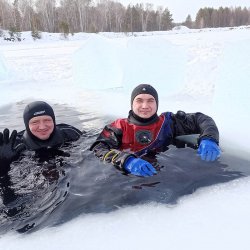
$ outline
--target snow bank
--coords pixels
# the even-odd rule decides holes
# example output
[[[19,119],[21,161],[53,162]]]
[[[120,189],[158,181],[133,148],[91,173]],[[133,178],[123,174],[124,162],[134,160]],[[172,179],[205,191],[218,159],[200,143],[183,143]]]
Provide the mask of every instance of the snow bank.
[[[102,89],[118,87],[121,85],[123,74],[120,64],[119,59],[119,55],[123,49],[121,45],[115,41],[98,35],[90,36],[86,43],[79,49],[74,53],[73,58],[73,62],[74,82],[87,89]]]
[[[99,35],[95,35],[90,37],[86,43],[78,50],[73,54],[73,61],[74,81],[86,89],[107,89],[121,87],[131,90],[135,86],[141,83],[149,83],[153,85],[157,88],[160,87],[162,91],[166,91],[170,93],[178,91],[184,80],[187,57],[185,50],[181,47],[176,46],[165,39],[161,37],[131,37],[120,39],[109,39]]]
[[[5,61],[5,59],[3,55],[2,55],[0,51],[0,81],[5,80],[7,79],[9,74],[8,71]]]
[[[228,42],[225,47],[223,53],[223,59],[220,64],[218,79],[215,88],[215,92],[213,102],[213,106],[217,120],[222,122],[218,124],[223,131],[223,137],[228,138],[225,147],[238,147],[239,151],[244,150],[249,151],[249,146],[246,142],[250,141],[249,127],[250,109],[250,87],[249,83],[250,75],[250,46],[249,48],[250,38],[246,37],[246,38],[236,42]],[[222,129],[226,127],[226,130]]]
[[[182,31],[187,31],[191,30],[187,27],[182,25],[178,26],[176,26],[171,30],[177,31],[175,30]]]

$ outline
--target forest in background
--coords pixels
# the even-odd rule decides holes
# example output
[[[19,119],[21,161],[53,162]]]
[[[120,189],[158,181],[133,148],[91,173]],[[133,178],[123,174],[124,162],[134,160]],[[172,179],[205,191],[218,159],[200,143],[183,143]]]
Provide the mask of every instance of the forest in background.
[[[250,8],[234,7],[221,7],[217,9],[211,8],[201,8],[194,19],[189,15],[182,23],[174,23],[170,10],[161,6],[156,7],[152,4],[139,4],[124,6],[120,3],[109,0],[94,1],[90,0],[60,0],[60,2],[53,0],[0,0],[0,30],[8,30],[12,33],[26,31],[30,31],[35,35],[39,35],[39,32],[60,32],[66,35],[78,32],[132,32],[155,31],[163,31],[172,29],[175,25],[184,25],[189,28],[228,27],[246,25],[250,25]]]

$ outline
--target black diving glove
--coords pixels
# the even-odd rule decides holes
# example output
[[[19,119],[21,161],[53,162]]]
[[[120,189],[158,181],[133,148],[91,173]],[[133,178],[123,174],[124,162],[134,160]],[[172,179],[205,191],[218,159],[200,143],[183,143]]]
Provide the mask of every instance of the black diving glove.
[[[12,162],[16,160],[17,160],[20,155],[21,152],[26,148],[24,144],[22,143],[21,143],[16,146],[15,146],[17,134],[17,132],[15,129],[11,134],[11,136],[9,136],[9,129],[5,128],[2,134],[0,131],[0,168],[2,168],[2,166],[8,165]]]

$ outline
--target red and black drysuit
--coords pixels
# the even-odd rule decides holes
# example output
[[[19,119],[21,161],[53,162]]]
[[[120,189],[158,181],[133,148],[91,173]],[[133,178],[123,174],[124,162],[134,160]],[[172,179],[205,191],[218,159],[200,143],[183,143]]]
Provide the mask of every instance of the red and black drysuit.
[[[147,122],[141,122],[134,118],[132,110],[130,112],[128,118],[122,119],[118,119],[106,126],[90,149],[94,151],[95,155],[99,158],[105,161],[110,162],[119,169],[123,171],[123,165],[126,160],[127,159],[132,156],[139,157],[146,155],[155,155],[156,153],[166,151],[170,144],[177,146],[177,143],[175,139],[176,136],[192,134],[200,134],[198,141],[198,143],[203,139],[210,139],[214,141],[218,144],[219,142],[219,132],[213,119],[205,114],[199,113],[186,113],[182,111],[179,111],[175,114],[168,112],[163,113],[159,116],[155,115],[154,118]]]

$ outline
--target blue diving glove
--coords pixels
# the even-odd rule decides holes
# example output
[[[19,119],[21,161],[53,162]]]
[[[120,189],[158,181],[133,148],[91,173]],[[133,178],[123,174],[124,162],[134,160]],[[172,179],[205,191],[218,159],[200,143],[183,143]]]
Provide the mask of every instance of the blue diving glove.
[[[131,157],[127,159],[123,166],[125,170],[129,173],[133,174],[134,175],[146,177],[148,176],[152,176],[157,173],[157,172],[153,166],[148,162],[142,159],[133,157]]]
[[[200,156],[202,160],[209,161],[215,161],[218,157],[219,159],[221,151],[220,149],[216,142],[212,141],[214,140],[206,139],[202,139],[204,140],[201,140],[199,147],[197,151]]]

